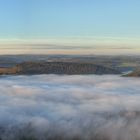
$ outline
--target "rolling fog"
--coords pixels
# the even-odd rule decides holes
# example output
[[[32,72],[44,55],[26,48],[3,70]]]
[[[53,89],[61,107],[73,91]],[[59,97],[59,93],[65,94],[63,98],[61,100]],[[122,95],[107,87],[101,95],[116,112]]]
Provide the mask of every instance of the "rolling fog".
[[[88,76],[78,76],[40,75],[35,76],[2,76],[0,79],[0,136],[2,140],[135,140],[140,139],[140,79],[136,78],[125,78],[111,75],[103,76],[88,75]]]

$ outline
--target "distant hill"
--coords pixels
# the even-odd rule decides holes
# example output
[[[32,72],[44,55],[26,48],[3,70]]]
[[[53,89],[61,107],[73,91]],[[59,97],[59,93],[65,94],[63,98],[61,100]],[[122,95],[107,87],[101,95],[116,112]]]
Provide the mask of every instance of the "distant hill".
[[[118,69],[116,70],[123,72],[121,73],[125,73],[129,71],[132,71],[140,67],[140,56],[112,56],[88,55],[35,55],[32,54],[28,55],[0,55],[0,67],[13,67],[18,64],[25,62],[40,62],[38,61],[44,62],[42,61],[49,62],[63,62],[80,63],[87,63],[94,64],[106,67],[111,67],[109,68]]]
[[[0,68],[0,74],[67,74],[71,75],[82,74],[100,74],[98,75],[105,74],[120,74],[121,72],[112,68],[107,67],[99,65],[87,63],[65,62],[46,62],[40,61],[42,62],[24,62],[16,65],[16,66],[8,68]]]
[[[128,77],[140,77],[140,69],[136,69],[138,70],[135,70],[132,72],[125,75],[123,76]]]

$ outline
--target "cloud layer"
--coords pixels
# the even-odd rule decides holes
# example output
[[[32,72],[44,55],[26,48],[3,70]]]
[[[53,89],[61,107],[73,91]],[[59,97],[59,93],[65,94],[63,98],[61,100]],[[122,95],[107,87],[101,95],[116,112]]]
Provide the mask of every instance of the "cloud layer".
[[[74,36],[76,37],[60,37],[56,38],[38,39],[0,39],[0,54],[8,54],[42,54],[67,55],[65,54],[74,55],[122,55],[140,55],[140,43],[139,38],[135,38],[127,37],[129,38],[119,37],[97,37],[89,36],[85,37],[79,36],[79,37]]]
[[[106,140],[136,140],[140,138],[140,79],[129,78],[125,78],[117,76],[107,75],[109,76],[97,76],[93,75],[85,76],[78,76],[41,75],[36,76],[4,76],[0,78],[0,137],[4,140],[12,140],[29,139],[33,138],[36,140]]]

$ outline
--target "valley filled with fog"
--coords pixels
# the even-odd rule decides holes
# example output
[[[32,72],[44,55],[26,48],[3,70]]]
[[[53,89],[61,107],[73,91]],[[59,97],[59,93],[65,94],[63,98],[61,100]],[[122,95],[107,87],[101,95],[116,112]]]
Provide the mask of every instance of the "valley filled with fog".
[[[140,78],[128,78],[122,77],[118,75],[101,75],[103,76],[92,75],[42,75],[24,76],[1,76],[0,79],[0,138],[3,140],[135,140],[140,139]]]

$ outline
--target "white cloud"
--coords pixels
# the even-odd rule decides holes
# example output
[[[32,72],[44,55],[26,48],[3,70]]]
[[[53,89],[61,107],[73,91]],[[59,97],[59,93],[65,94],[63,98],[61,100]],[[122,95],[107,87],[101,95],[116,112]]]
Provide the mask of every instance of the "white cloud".
[[[71,140],[75,138],[82,140],[94,140],[99,139],[106,140],[135,140],[140,138],[140,91],[140,79],[129,78],[125,78],[117,76],[107,75],[109,76],[94,76],[96,75],[83,76],[47,75],[40,75],[36,76],[4,76],[0,78],[0,136],[5,140],[11,140],[20,139],[24,135],[29,136],[27,137],[34,136],[38,140],[55,139],[64,140],[69,139]]]

